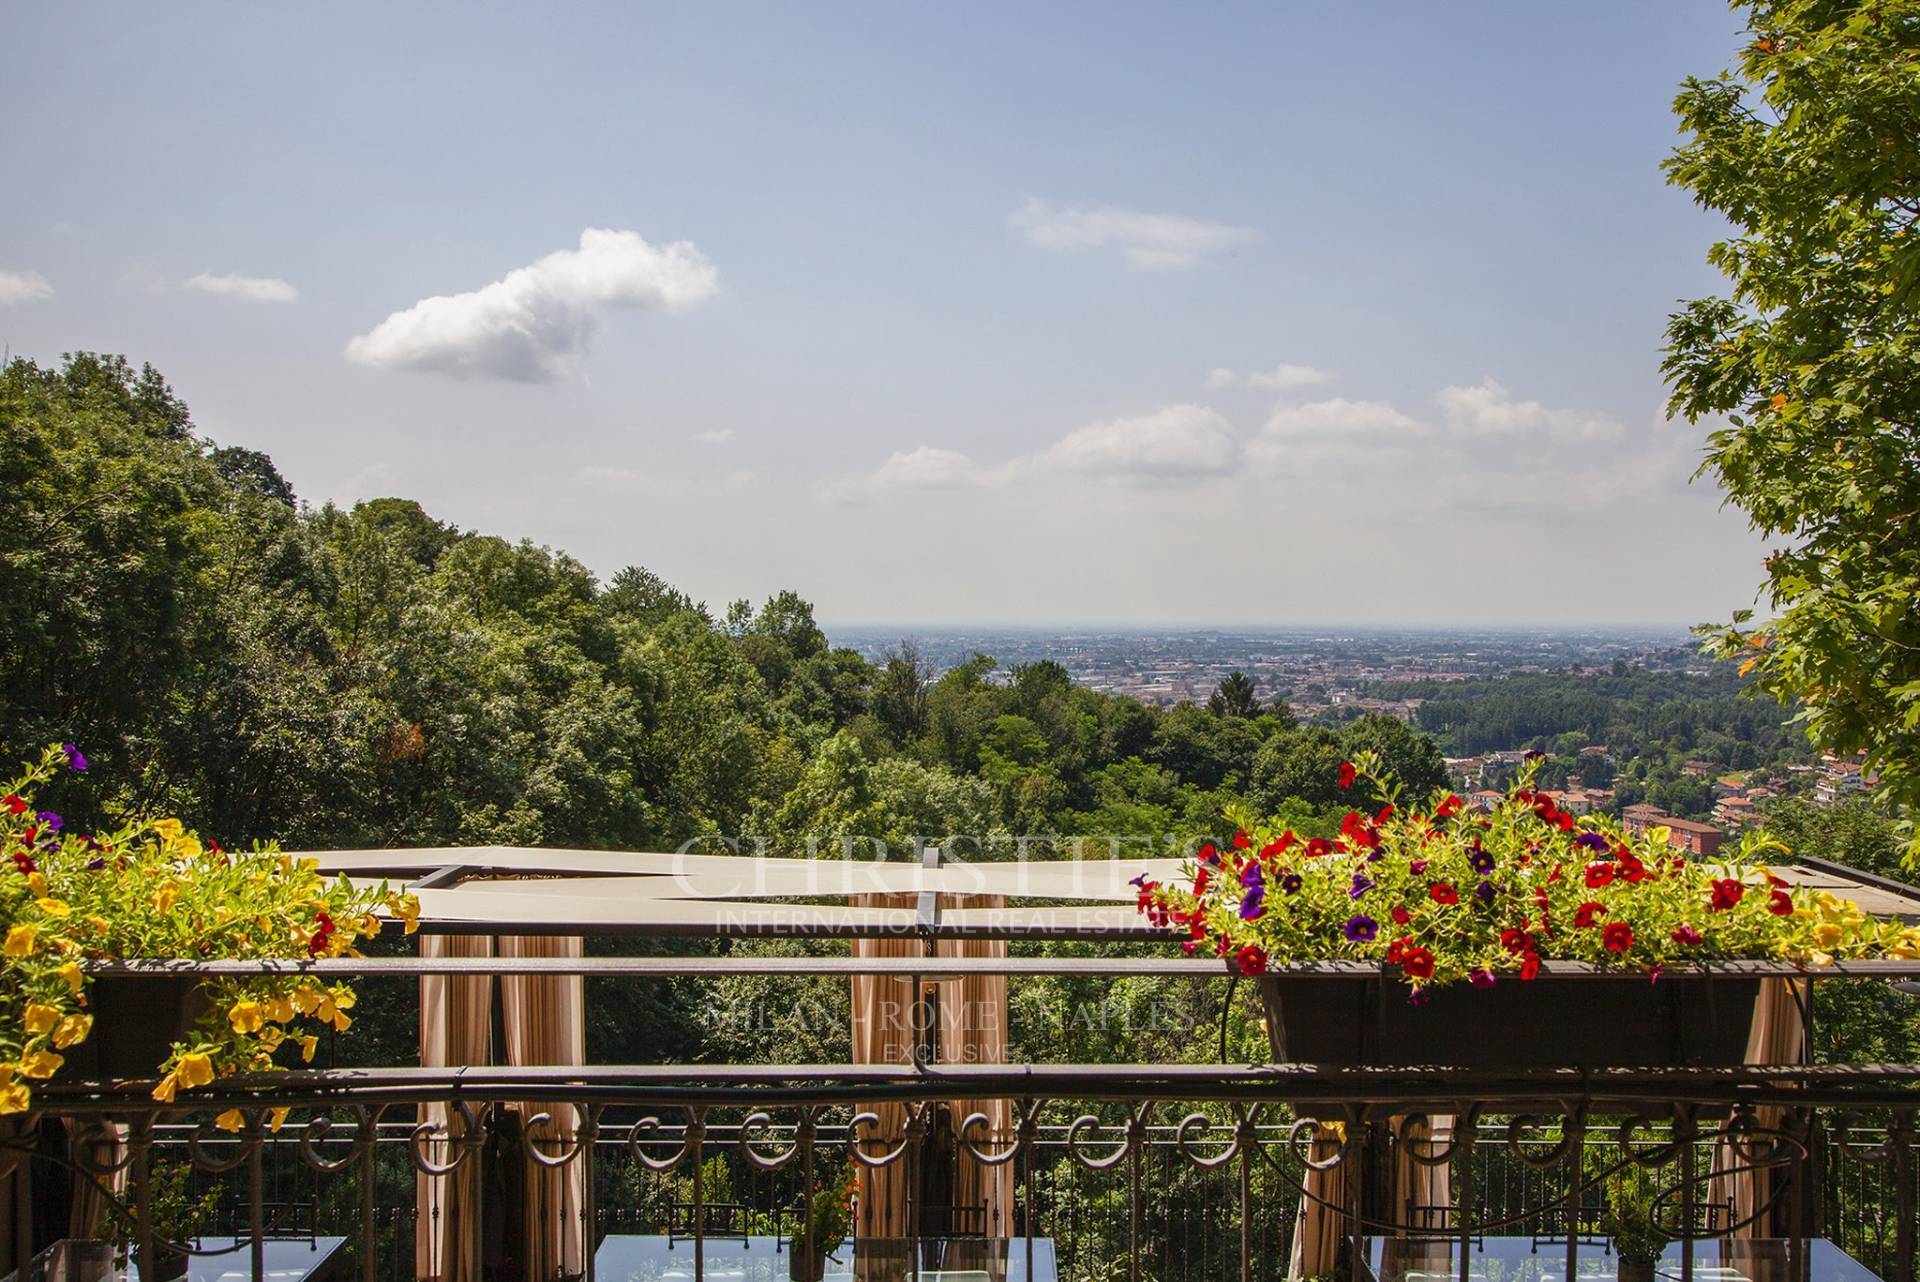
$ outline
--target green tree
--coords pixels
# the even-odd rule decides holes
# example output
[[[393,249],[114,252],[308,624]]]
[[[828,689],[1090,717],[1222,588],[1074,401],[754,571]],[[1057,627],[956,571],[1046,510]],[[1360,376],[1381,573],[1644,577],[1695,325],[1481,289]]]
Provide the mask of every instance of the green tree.
[[[1208,710],[1217,716],[1228,716],[1250,719],[1260,714],[1261,707],[1256,686],[1244,672],[1235,669],[1219,683],[1208,699]]]
[[[1840,753],[1867,752],[1884,796],[1908,807],[1920,802],[1920,541],[1914,516],[1920,507],[1920,189],[1920,4],[1913,0],[1745,0],[1745,40],[1734,69],[1687,81],[1675,104],[1686,139],[1665,166],[1670,179],[1733,225],[1708,257],[1729,278],[1729,296],[1690,301],[1668,323],[1665,369],[1673,387],[1669,411],[1694,420],[1724,416],[1703,465],[1762,533],[1785,541],[1766,562],[1770,619],[1742,612],[1711,643],[1723,655],[1740,655],[1761,688],[1802,705],[1813,742]]]

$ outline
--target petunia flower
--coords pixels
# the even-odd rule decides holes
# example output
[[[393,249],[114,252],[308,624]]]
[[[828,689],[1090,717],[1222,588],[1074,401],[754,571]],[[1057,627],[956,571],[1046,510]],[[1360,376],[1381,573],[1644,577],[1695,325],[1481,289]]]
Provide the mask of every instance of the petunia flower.
[[[1574,838],[1574,845],[1601,853],[1605,853],[1609,849],[1607,838],[1601,833],[1594,831],[1583,831]]]
[[[1283,877],[1280,884],[1283,893],[1290,895],[1297,894],[1302,888],[1304,880],[1297,874],[1289,873]]]
[[[1357,769],[1351,761],[1343,761],[1339,767],[1337,783],[1341,790],[1351,789],[1357,777]]]
[[[1671,932],[1671,937],[1675,943],[1685,946],[1696,946],[1703,942],[1703,937],[1701,933],[1690,925],[1684,923]]]
[[[1410,922],[1411,913],[1404,905],[1394,905],[1390,913],[1391,918],[1396,924],[1405,925]]]
[[[1401,961],[1402,969],[1408,977],[1418,980],[1430,979],[1434,972],[1434,959],[1431,951],[1423,947],[1411,947],[1404,950]]]
[[[1377,933],[1377,922],[1372,918],[1363,914],[1358,914],[1348,919],[1344,926],[1344,935],[1349,942],[1361,943],[1373,941]]]
[[[1604,905],[1595,901],[1587,901],[1578,906],[1575,913],[1574,923],[1577,928],[1590,928],[1597,924],[1597,918],[1606,911]]]
[[[1730,878],[1716,879],[1712,884],[1712,894],[1709,908],[1713,911],[1721,911],[1730,910],[1741,902],[1745,892],[1744,885],[1736,879]]]
[[[1250,848],[1252,844],[1251,836],[1243,829],[1237,829],[1231,843],[1236,850],[1244,850]]]
[[[1498,981],[1493,971],[1484,968],[1480,968],[1468,972],[1468,981],[1474,987],[1482,989],[1492,989]]]
[[[17,816],[24,813],[28,808],[28,803],[22,798],[16,794],[9,793],[0,799],[0,808],[4,808],[7,812]]]
[[[1788,892],[1781,889],[1775,889],[1770,893],[1768,908],[1769,912],[1777,916],[1791,916],[1794,911],[1794,905]]]
[[[1264,886],[1256,885],[1251,887],[1245,892],[1238,909],[1238,915],[1242,920],[1251,921],[1263,915]]]
[[[1490,904],[1494,901],[1496,893],[1493,882],[1484,880],[1479,883],[1474,892],[1474,899],[1483,905]]]
[[[1458,893],[1450,883],[1441,882],[1430,885],[1429,896],[1433,902],[1445,906],[1450,906],[1458,903]]]
[[[1586,886],[1591,889],[1600,889],[1610,884],[1614,879],[1616,870],[1613,864],[1604,862],[1596,862],[1586,866],[1584,873]]]
[[[36,817],[48,832],[57,833],[63,828],[63,820],[58,813],[50,811],[42,811],[37,813]]]
[[[73,743],[62,743],[61,748],[66,757],[69,768],[76,772],[83,772],[89,767],[87,759],[80,749]]]
[[[1358,899],[1377,884],[1362,873],[1354,873],[1348,894],[1351,899]]]
[[[1605,928],[1603,935],[1604,946],[1611,952],[1624,953],[1631,949],[1634,942],[1634,933],[1628,922],[1616,921],[1608,924]]]
[[[1523,954],[1519,974],[1522,981],[1532,981],[1538,977],[1541,967],[1541,960],[1537,952],[1530,950]]]
[[[1477,845],[1469,852],[1469,865],[1475,872],[1484,876],[1493,872],[1496,864],[1494,854]]]
[[[1455,794],[1449,793],[1436,808],[1433,815],[1434,819],[1443,819],[1448,818],[1460,812],[1464,805],[1463,799]]]
[[[1235,955],[1242,975],[1253,976],[1263,974],[1267,967],[1267,955],[1257,944],[1247,944]]]

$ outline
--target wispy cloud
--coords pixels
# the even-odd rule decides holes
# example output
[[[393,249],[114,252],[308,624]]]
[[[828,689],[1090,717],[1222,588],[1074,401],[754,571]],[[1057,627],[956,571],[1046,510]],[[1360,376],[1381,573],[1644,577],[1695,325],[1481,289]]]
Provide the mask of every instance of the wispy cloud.
[[[1191,404],[1174,404],[1144,415],[1084,426],[1071,432],[1041,456],[1045,463],[1071,472],[1169,479],[1220,474],[1233,469],[1241,448],[1227,421],[1214,410]]]
[[[1111,206],[1088,207],[1056,206],[1034,197],[1012,213],[1009,222],[1035,246],[1055,250],[1117,247],[1131,266],[1148,269],[1184,268],[1252,241],[1252,229],[1176,214],[1146,212]]]
[[[1546,433],[1563,439],[1602,440],[1615,438],[1623,431],[1620,422],[1608,415],[1594,411],[1549,407],[1536,400],[1516,401],[1506,387],[1489,376],[1475,386],[1445,386],[1434,397],[1449,427],[1462,435],[1476,437],[1499,437],[1530,433]]]
[[[697,443],[709,445],[730,444],[735,438],[736,434],[733,428],[721,428],[700,431],[693,434],[692,439]]]
[[[1412,431],[1421,428],[1419,422],[1385,401],[1334,399],[1276,408],[1269,417],[1265,429],[1271,435],[1347,434],[1376,430]]]
[[[41,301],[53,297],[55,291],[46,277],[36,271],[0,269],[0,306],[13,306]]]
[[[669,311],[691,307],[711,297],[718,287],[716,267],[692,243],[681,241],[655,247],[633,231],[589,229],[581,234],[579,247],[549,254],[479,289],[455,295],[430,297],[392,315],[347,345],[348,358],[374,366],[441,373],[458,378],[484,378],[537,382],[559,378],[592,343],[601,306],[623,306]]]
[[[221,274],[203,272],[180,282],[182,288],[221,297],[256,303],[291,303],[299,299],[299,291],[295,286],[280,278],[251,276],[233,273]]]
[[[1255,371],[1248,374],[1246,380],[1248,386],[1268,390],[1283,390],[1315,385],[1332,380],[1334,376],[1333,372],[1308,365],[1283,363],[1268,371]]]
[[[1231,386],[1237,381],[1237,374],[1233,369],[1225,367],[1216,367],[1208,372],[1205,382],[1207,387],[1211,389],[1218,389]]]

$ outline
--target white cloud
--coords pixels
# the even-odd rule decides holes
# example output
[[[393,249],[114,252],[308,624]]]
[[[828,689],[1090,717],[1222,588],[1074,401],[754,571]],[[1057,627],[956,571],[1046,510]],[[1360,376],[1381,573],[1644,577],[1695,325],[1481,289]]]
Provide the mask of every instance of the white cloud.
[[[692,439],[699,444],[717,445],[731,443],[735,438],[736,433],[732,427],[699,431],[693,434]]]
[[[1414,431],[1421,427],[1418,422],[1386,402],[1335,398],[1296,406],[1282,406],[1273,411],[1265,427],[1267,433],[1274,435],[1337,434],[1374,430]]]
[[[52,297],[55,291],[46,277],[35,271],[17,271],[0,269],[0,306],[10,306],[38,302]]]
[[[1210,370],[1206,378],[1206,387],[1214,389],[1224,388],[1233,385],[1237,377],[1235,371],[1229,368],[1218,367]]]
[[[181,287],[212,295],[259,303],[292,303],[300,297],[298,289],[285,280],[271,277],[257,277],[231,273],[221,274],[203,272],[181,282]]]
[[[473,292],[427,298],[388,317],[368,333],[351,339],[346,350],[350,359],[369,365],[436,372],[460,378],[479,377],[533,382],[550,380],[565,373],[573,359],[587,349],[598,325],[597,308],[616,305],[671,311],[693,306],[712,296],[717,288],[716,268],[694,245],[683,240],[656,247],[632,231],[589,229],[582,232],[579,248],[551,253]]]
[[[1166,269],[1193,265],[1206,257],[1233,249],[1252,240],[1253,230],[1176,214],[1156,214],[1115,207],[1059,207],[1033,197],[1012,214],[1009,221],[1036,246],[1056,250],[1117,247],[1132,266],[1150,269]]]
[[[1313,385],[1331,380],[1334,376],[1333,372],[1306,365],[1282,364],[1270,371],[1257,371],[1249,373],[1246,381],[1249,386],[1269,390],[1281,390]]]
[[[1093,474],[1173,478],[1220,474],[1231,470],[1239,460],[1240,446],[1227,421],[1213,410],[1191,404],[1176,404],[1145,415],[1075,429],[1040,457],[1046,464],[1070,471]]]
[[[874,471],[836,480],[824,487],[821,494],[829,501],[839,503],[904,491],[933,491],[980,487],[1004,480],[1007,473],[990,471],[982,467],[966,454],[945,448],[922,445],[910,451],[895,451]]]
[[[1544,432],[1563,439],[1599,440],[1617,437],[1622,429],[1618,421],[1605,413],[1548,407],[1535,400],[1515,401],[1505,386],[1488,376],[1477,386],[1446,386],[1435,396],[1449,427],[1466,436],[1495,437]]]

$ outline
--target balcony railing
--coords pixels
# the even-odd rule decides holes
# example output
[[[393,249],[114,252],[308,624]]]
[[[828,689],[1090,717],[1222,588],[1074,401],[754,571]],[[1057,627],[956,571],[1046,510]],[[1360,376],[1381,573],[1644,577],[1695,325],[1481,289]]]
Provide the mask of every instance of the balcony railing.
[[[873,1170],[902,1165],[910,1188],[941,1107],[954,1100],[1011,1102],[1010,1133],[987,1137],[983,1119],[955,1118],[958,1147],[977,1162],[1014,1171],[1006,1218],[980,1225],[1022,1265],[1033,1252],[1057,1258],[1061,1278],[1283,1278],[1302,1197],[1344,1217],[1345,1268],[1363,1279],[1380,1237],[1437,1243],[1464,1282],[1491,1239],[1522,1238],[1571,1277],[1606,1252],[1597,1196],[1611,1173],[1637,1166],[1656,1177],[1661,1218],[1680,1244],[1674,1277],[1689,1282],[1715,1238],[1776,1238],[1782,1279],[1808,1279],[1813,1241],[1829,1237],[1883,1278],[1913,1282],[1920,1145],[1920,1065],[1651,1071],[1551,1071],[1496,1077],[1375,1069],[1121,1065],[893,1069],[835,1066],[305,1071],[222,1083],[161,1107],[139,1086],[52,1085],[36,1118],[13,1130],[4,1151],[43,1175],[61,1166],[98,1195],[108,1233],[138,1259],[156,1261],[172,1226],[150,1192],[183,1169],[194,1194],[216,1192],[216,1215],[192,1227],[243,1275],[264,1276],[273,1239],[336,1237],[361,1282],[412,1276],[415,1235],[448,1231],[415,1216],[416,1184],[580,1168],[579,1234],[590,1244],[623,1232],[673,1236],[693,1277],[705,1276],[718,1233],[806,1246],[809,1227],[796,1209],[851,1161]],[[1375,1170],[1397,1159],[1448,1172],[1444,1204],[1396,1203],[1365,1179],[1330,1178],[1342,1169]],[[1764,1200],[1736,1211],[1723,1190],[1729,1173],[1766,1172]],[[63,1149],[42,1143],[38,1118],[59,1118],[73,1142]],[[1460,1119],[1444,1139],[1418,1140],[1421,1117]],[[468,1214],[461,1229],[480,1254],[488,1217]],[[927,1207],[910,1206],[909,1237],[930,1237]],[[880,1128],[872,1109],[901,1104],[902,1124]],[[923,1257],[909,1252],[897,1276],[914,1277]],[[590,1250],[577,1275],[596,1276]]]

